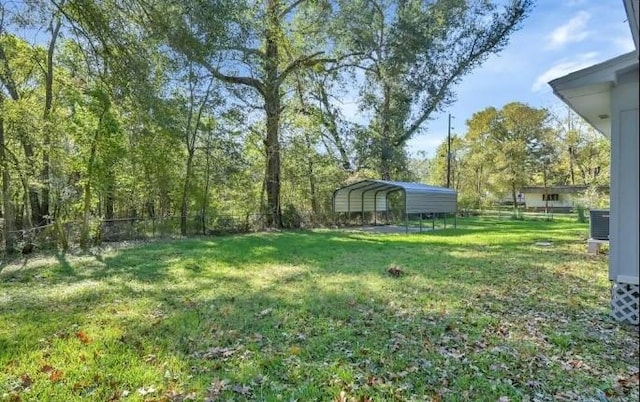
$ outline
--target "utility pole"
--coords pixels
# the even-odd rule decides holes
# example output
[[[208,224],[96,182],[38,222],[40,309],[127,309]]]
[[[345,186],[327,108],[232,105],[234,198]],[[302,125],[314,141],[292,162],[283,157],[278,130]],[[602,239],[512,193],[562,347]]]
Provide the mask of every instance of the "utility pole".
[[[448,115],[448,126],[447,147],[447,177],[446,184],[447,188],[450,188],[451,166],[451,121],[452,117],[450,113]]]

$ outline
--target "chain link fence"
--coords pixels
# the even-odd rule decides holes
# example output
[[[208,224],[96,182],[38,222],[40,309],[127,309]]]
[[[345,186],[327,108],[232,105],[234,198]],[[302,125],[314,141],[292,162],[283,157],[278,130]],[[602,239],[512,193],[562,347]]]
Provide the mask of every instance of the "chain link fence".
[[[242,233],[247,233],[263,231],[267,229],[267,218],[265,214],[254,213],[242,216],[238,215],[224,214],[204,219],[199,216],[191,216],[186,219],[186,234],[182,234],[180,216],[147,218],[92,219],[89,224],[89,244],[96,246],[103,243],[150,239],[173,238],[200,236],[211,236]],[[83,221],[69,221],[58,224],[54,223],[32,228],[13,231],[9,233],[16,239],[15,247],[19,251],[29,244],[33,245],[38,249],[47,249],[72,248],[79,247],[83,228]],[[323,226],[328,217],[316,216],[310,213],[305,213],[286,211],[283,215],[283,227],[292,229],[307,228]],[[4,222],[0,217],[0,255],[5,252],[5,239]]]

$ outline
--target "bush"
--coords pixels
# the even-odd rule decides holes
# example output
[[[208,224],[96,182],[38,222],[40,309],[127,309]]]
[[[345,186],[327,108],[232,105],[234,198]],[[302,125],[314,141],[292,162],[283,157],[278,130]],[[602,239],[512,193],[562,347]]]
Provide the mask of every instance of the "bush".
[[[587,222],[587,219],[585,213],[585,208],[583,205],[579,204],[577,205],[576,206],[577,220],[579,223],[583,223]]]
[[[282,223],[284,228],[288,228],[293,229],[301,228],[303,223],[303,219],[301,215],[297,210],[292,204],[287,204],[284,209],[282,213]]]

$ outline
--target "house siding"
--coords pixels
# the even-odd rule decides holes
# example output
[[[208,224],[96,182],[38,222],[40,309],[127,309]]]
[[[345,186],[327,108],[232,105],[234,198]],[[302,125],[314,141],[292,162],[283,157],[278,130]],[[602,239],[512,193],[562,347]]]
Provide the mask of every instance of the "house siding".
[[[638,119],[639,108],[638,101],[638,70],[637,65],[634,70],[621,74],[618,78],[618,85],[614,87],[611,94],[612,117],[611,176],[610,259],[609,279],[621,283],[638,284],[638,269],[639,263],[638,246],[640,237],[638,224],[639,220],[638,205],[639,184],[638,163],[639,136]]]
[[[558,201],[548,201],[548,207],[551,208],[558,209],[569,210],[574,207],[575,203],[575,195],[572,195],[560,193]],[[524,198],[525,200],[525,207],[535,209],[544,209],[546,204],[546,203],[543,199],[543,193],[526,193]]]

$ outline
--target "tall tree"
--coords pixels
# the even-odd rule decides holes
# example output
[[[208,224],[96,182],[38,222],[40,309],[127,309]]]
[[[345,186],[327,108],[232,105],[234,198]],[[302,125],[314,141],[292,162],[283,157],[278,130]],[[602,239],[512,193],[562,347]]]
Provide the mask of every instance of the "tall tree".
[[[31,214],[30,220],[33,225],[42,225],[48,221],[50,213],[49,207],[50,197],[50,153],[52,132],[55,126],[51,120],[54,103],[54,56],[57,42],[61,32],[62,23],[58,13],[46,2],[39,0],[27,0],[7,18],[6,25],[10,23],[16,32],[22,30],[42,30],[49,35],[45,38],[41,35],[38,43],[32,44],[9,34],[5,29],[4,6],[2,8],[2,27],[0,33],[5,38],[0,40],[0,71],[0,84],[4,86],[11,100],[17,102],[30,98],[41,105],[42,114],[32,126],[29,133],[23,132],[19,134],[28,168],[29,186],[28,193]],[[40,96],[40,89],[45,93]]]
[[[522,187],[528,184],[533,170],[543,164],[549,164],[551,146],[549,144],[550,133],[548,112],[544,109],[537,109],[518,102],[511,102],[499,110],[491,107],[475,114],[467,123],[470,128],[468,140],[472,148],[481,153],[490,165],[492,180],[496,192],[500,194],[510,194],[515,209],[517,207],[517,191]],[[543,162],[537,159],[543,157]]]
[[[0,91],[0,168],[2,171],[2,199],[3,233],[6,253],[12,253],[15,249],[15,229],[14,225],[15,219],[13,203],[11,197],[12,190],[8,159],[6,153],[6,145],[4,133],[4,119],[2,118],[4,99],[3,95]]]
[[[360,56],[351,64],[362,71],[361,108],[372,112],[371,128],[379,155],[379,175],[387,180],[392,174],[394,154],[403,151],[404,143],[420,130],[432,114],[455,100],[454,87],[464,76],[484,62],[489,55],[499,52],[506,46],[509,36],[517,29],[532,7],[531,0],[510,0],[502,10],[491,1],[446,1],[349,0],[341,2],[341,18],[337,20],[341,35],[338,40],[346,47]],[[404,159],[395,157],[398,162]]]
[[[154,27],[157,34],[162,36],[173,49],[207,69],[211,76],[231,86],[236,95],[255,97],[261,101],[266,121],[264,137],[264,149],[266,162],[265,179],[267,225],[281,227],[280,188],[281,184],[280,139],[281,114],[285,104],[285,83],[295,72],[330,61],[325,55],[326,43],[313,41],[312,34],[324,20],[329,9],[324,2],[271,0],[257,1],[246,0],[214,4],[205,2],[187,3],[166,1],[154,8],[146,7],[146,15],[149,19],[149,26]],[[305,14],[305,19],[300,24],[298,14]],[[251,93],[244,93],[241,88],[248,88]],[[307,41],[299,40],[307,36]]]

